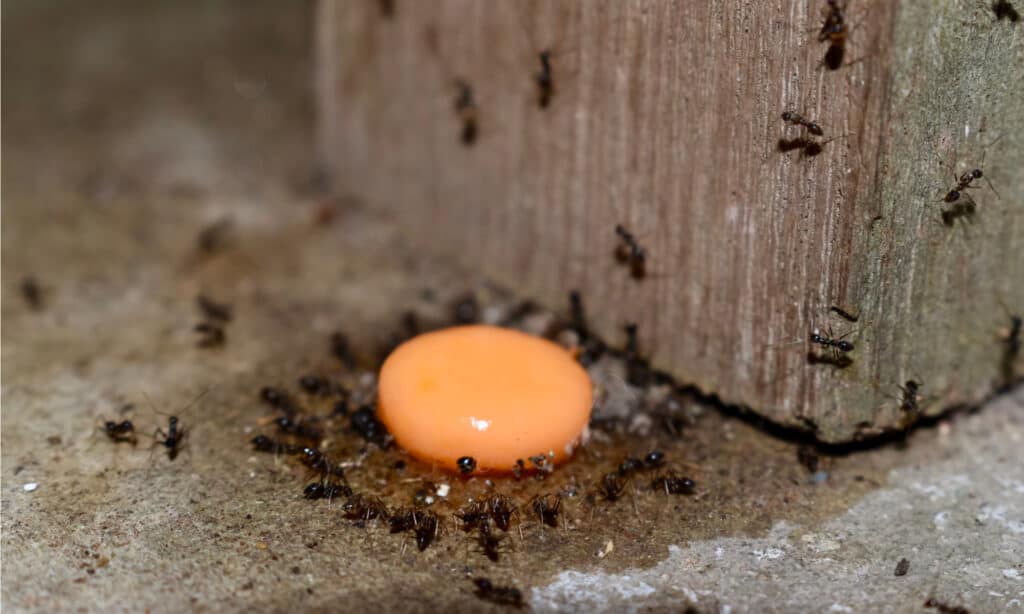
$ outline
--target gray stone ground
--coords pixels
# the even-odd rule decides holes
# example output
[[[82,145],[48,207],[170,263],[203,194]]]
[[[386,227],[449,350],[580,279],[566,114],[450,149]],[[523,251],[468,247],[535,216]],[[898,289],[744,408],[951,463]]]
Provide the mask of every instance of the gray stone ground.
[[[310,5],[277,3],[3,3],[2,451],[2,604],[5,611],[361,609],[371,605],[395,611],[477,610],[491,607],[473,597],[470,575],[521,588],[527,605],[537,611],[825,611],[920,611],[928,596],[983,612],[1024,610],[1024,390],[873,449],[824,455],[815,476],[795,461],[798,443],[682,397],[686,424],[678,436],[651,427],[641,398],[629,433],[598,433],[577,458],[544,481],[497,480],[494,488],[523,506],[533,493],[567,493],[562,526],[552,531],[522,512],[494,563],[447,516],[465,499],[491,490],[482,480],[456,481],[412,461],[403,474],[393,469],[399,451],[370,451],[348,475],[355,489],[379,495],[390,505],[407,504],[424,482],[451,483],[451,495],[434,506],[447,519],[435,544],[420,554],[406,535],[391,535],[375,522],[362,529],[341,518],[337,505],[301,499],[307,473],[286,459],[254,454],[247,444],[268,414],[255,395],[266,382],[291,387],[300,374],[316,370],[353,384],[362,376],[339,369],[325,352],[328,331],[344,328],[363,358],[392,334],[405,308],[440,321],[451,298],[481,282],[453,265],[406,252],[391,221],[343,200],[330,224],[313,223],[323,202],[311,185]],[[696,497],[665,498],[635,479],[615,504],[593,499],[593,484],[622,457],[656,447],[699,484]],[[171,462],[144,437],[136,447],[109,443],[94,427],[128,402],[136,406],[126,414],[147,434],[175,411],[190,431],[187,450]],[[224,349],[196,349],[194,296],[202,290],[231,303],[236,312]],[[224,217],[233,221],[225,248],[204,256],[195,249],[199,229]],[[613,369],[596,379],[605,393],[600,411],[614,413],[638,393],[621,387]],[[42,286],[43,307],[33,311],[20,296],[19,283],[31,274]],[[358,446],[340,432],[332,448],[356,456]],[[901,557],[911,561],[906,576],[893,575]],[[210,391],[195,406],[182,410],[202,389]]]

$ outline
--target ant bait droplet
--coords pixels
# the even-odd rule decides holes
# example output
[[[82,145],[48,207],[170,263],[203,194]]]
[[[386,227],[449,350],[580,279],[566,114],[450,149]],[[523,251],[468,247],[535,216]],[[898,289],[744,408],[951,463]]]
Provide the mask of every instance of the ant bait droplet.
[[[421,335],[399,346],[383,363],[379,381],[378,416],[400,445],[417,458],[457,471],[467,468],[466,456],[475,461],[477,471],[510,472],[518,460],[544,452],[554,464],[569,458],[590,418],[593,391],[588,374],[564,348],[547,340],[516,331],[492,326],[473,325],[450,328]]]

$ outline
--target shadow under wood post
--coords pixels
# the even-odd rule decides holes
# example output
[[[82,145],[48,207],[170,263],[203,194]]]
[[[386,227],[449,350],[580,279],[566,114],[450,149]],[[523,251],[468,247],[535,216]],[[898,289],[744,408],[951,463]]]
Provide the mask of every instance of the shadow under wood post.
[[[393,17],[383,18],[375,2],[322,1],[318,15],[318,80],[321,150],[338,188],[396,216],[419,247],[459,257],[505,284],[560,309],[570,288],[581,288],[596,328],[615,341],[625,320],[639,322],[641,343],[659,367],[731,404],[742,405],[782,425],[812,429],[822,441],[842,442],[902,427],[914,420],[899,408],[899,385],[912,378],[922,383],[925,415],[981,398],[999,385],[1000,346],[996,333],[1010,321],[1000,302],[1024,312],[1024,201],[1022,28],[994,18],[984,5],[965,10],[960,2],[848,2],[846,52],[834,68],[822,64],[831,43],[818,41],[826,2],[619,2],[491,2],[460,0],[396,3]],[[944,225],[942,197],[955,185],[954,177],[982,162],[1001,199],[982,181],[968,191],[977,204],[974,216]],[[830,328],[856,345],[847,368],[808,363],[809,333]],[[637,281],[614,257],[617,223],[629,230],[646,250],[646,278]],[[457,78],[472,87],[476,138],[470,145],[460,140],[466,116],[455,108]],[[554,88],[549,106],[539,106],[536,79],[541,49],[550,48]],[[822,138],[780,119],[784,110],[796,111],[821,126]],[[807,137],[819,142],[779,151],[780,140]],[[853,324],[829,311],[833,304],[860,316]]]

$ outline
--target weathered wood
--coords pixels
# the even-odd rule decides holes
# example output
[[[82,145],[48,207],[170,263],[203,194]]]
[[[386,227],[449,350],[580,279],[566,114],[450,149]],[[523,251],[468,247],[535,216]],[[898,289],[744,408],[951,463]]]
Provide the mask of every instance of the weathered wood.
[[[582,290],[593,322],[610,340],[621,339],[621,323],[635,321],[655,364],[727,402],[744,405],[781,424],[813,429],[821,440],[839,442],[903,426],[917,416],[899,409],[900,383],[921,380],[927,413],[982,397],[998,384],[1000,351],[996,334],[1010,320],[1000,301],[1024,310],[1024,195],[1022,30],[969,1],[851,2],[846,12],[851,29],[845,61],[836,71],[821,66],[827,45],[817,41],[824,1],[489,2],[469,0],[398,2],[392,19],[382,17],[377,2],[325,1],[320,4],[318,76],[322,153],[339,189],[396,214],[423,249],[447,251],[473,263],[497,279],[556,306],[571,287]],[[960,173],[979,164],[1003,197],[999,200],[980,179],[974,224],[943,225],[941,197],[952,187],[954,157]],[[831,327],[854,342],[853,365],[841,370],[807,361],[809,331]],[[816,119],[831,140],[813,157],[778,151],[778,139],[801,134],[779,119],[785,109]],[[613,257],[616,223],[632,231],[648,252],[646,280],[636,281]],[[455,109],[456,78],[470,83],[476,100],[479,136],[470,147],[460,143],[461,120]],[[549,108],[539,108],[534,81],[543,47],[551,47],[555,92]],[[861,315],[853,325],[829,313],[832,304]]]

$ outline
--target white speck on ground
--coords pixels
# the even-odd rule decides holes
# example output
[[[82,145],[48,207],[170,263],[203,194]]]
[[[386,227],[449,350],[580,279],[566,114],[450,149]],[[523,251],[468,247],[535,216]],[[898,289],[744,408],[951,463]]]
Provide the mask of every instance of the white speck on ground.
[[[35,491],[38,487],[38,483],[31,482],[23,485],[23,490],[26,492],[31,492]]]

